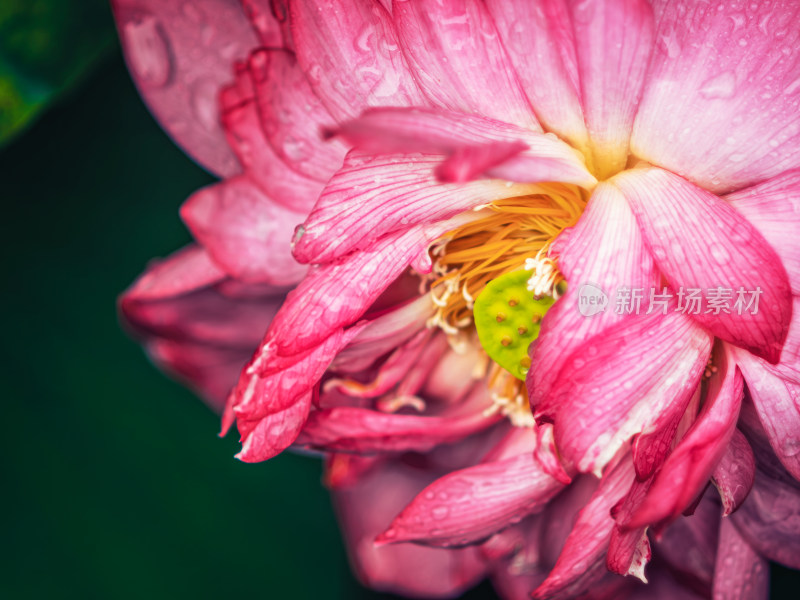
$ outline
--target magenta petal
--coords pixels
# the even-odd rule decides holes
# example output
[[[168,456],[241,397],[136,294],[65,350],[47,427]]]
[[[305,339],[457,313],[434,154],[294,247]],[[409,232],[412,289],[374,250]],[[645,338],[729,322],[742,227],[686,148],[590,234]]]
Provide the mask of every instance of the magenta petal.
[[[611,533],[615,523],[609,511],[627,492],[634,480],[634,470],[630,460],[624,460],[603,476],[599,486],[588,502],[580,512],[554,567],[543,584],[533,592],[532,597],[536,600],[555,600],[579,597],[594,587],[607,572],[605,561]]]
[[[573,28],[565,3],[559,0],[488,0],[486,4],[496,24],[499,35],[517,73],[520,82],[541,124],[547,129],[568,140],[580,149],[586,146],[587,136],[579,94]]]
[[[393,543],[411,541],[433,546],[459,546],[480,541],[539,510],[562,489],[563,485],[545,473],[529,452],[516,457],[482,464],[455,471],[435,481],[416,496],[377,539],[378,543]]]
[[[181,216],[196,239],[204,246],[215,261],[231,276],[245,282],[279,285],[295,284],[301,280],[308,268],[296,262],[292,256],[290,244],[294,229],[302,220],[305,215],[290,210],[270,199],[246,176],[239,176],[198,191],[185,202],[181,209]]]
[[[800,165],[800,113],[797,109],[800,92],[797,64],[800,57],[800,32],[796,25],[800,16],[800,6],[795,2],[757,2],[734,12],[724,0],[685,4],[668,0],[657,0],[654,4],[657,24],[656,43],[633,133],[632,150],[637,157],[677,173],[705,188],[717,192],[731,191],[769,178]]]
[[[554,409],[554,426],[556,443],[563,457],[574,462],[579,470],[598,472],[630,437],[640,433],[649,433],[676,414],[682,414],[700,381],[711,346],[711,337],[690,319],[677,313],[634,315],[590,339],[567,358],[551,392]],[[575,419],[575,415],[591,415],[591,418]]]
[[[272,5],[278,8],[281,4],[272,0],[240,0],[245,14],[250,21],[255,31],[262,46],[275,48],[285,46],[281,32],[281,26],[280,22],[276,16]]]
[[[796,235],[800,227],[800,169],[783,174],[758,185],[730,194],[725,197],[747,220],[751,222],[772,246],[780,258],[787,271],[794,295],[800,294],[800,236]]]
[[[696,421],[666,460],[650,488],[644,502],[625,525],[632,528],[652,525],[661,528],[662,524],[678,517],[704,489],[712,473],[725,452],[736,427],[743,391],[743,381],[742,376],[728,352],[722,351],[716,354],[718,361],[718,373],[710,380],[704,406]]]
[[[139,277],[125,294],[124,301],[130,301],[135,300],[139,301],[156,300],[168,298],[194,291],[219,282],[226,278],[226,274],[211,258],[206,250],[201,247],[191,245],[173,253],[170,257],[154,262],[143,275]]]
[[[496,181],[482,180],[461,184],[442,184],[435,179],[434,171],[439,163],[437,158],[413,156],[395,156],[367,157],[359,153],[351,153],[346,160],[345,165],[328,183],[313,210],[303,225],[303,234],[295,243],[293,251],[296,258],[305,263],[324,263],[341,257],[355,250],[369,249],[372,244],[386,235],[449,218],[483,204],[533,192],[535,187],[520,185],[506,186]]]
[[[760,421],[775,453],[787,470],[800,480],[800,384],[783,378],[764,362],[739,351],[736,359],[743,373]]]
[[[723,517],[720,532],[719,545],[716,562],[713,589],[713,597],[728,600],[766,600],[769,595],[769,563],[754,550],[739,532],[733,522],[729,519]]]
[[[436,169],[436,176],[440,181],[462,183],[476,179],[485,173],[517,156],[528,148],[523,142],[498,142],[491,144],[459,148]]]
[[[653,42],[653,12],[647,0],[589,0],[569,3],[575,34],[576,52],[583,108],[596,170],[605,177],[624,169],[628,156],[628,144],[645,81]]]
[[[597,180],[587,171],[581,154],[554,136],[539,133],[495,119],[440,109],[398,108],[382,108],[366,111],[359,119],[348,121],[330,134],[341,136],[357,147],[371,153],[380,154],[422,153],[451,155],[456,152],[498,143],[525,143],[529,149],[488,168],[483,176],[525,183],[554,181],[592,187]]]
[[[340,121],[355,117],[366,108],[372,106],[425,106],[427,102],[419,90],[400,50],[391,17],[384,7],[376,0],[295,0],[290,4],[291,26],[298,60],[313,89],[334,118]]]
[[[689,183],[677,176],[661,169],[645,168],[628,171],[614,178],[614,183],[622,190],[629,202],[657,264],[676,294],[698,288],[703,299],[697,315],[690,309],[690,315],[715,335],[774,363],[778,361],[792,316],[792,296],[787,274],[776,252],[758,230],[725,201]],[[753,292],[760,291],[757,310],[744,304],[736,308],[737,290],[742,290],[746,300],[750,300]],[[714,291],[722,289],[720,310],[714,310],[709,303]]]
[[[228,0],[200,0],[193,2],[184,11],[184,4],[159,0],[114,0],[112,4],[128,66],[140,92],[163,127],[184,150],[202,165],[217,175],[230,176],[241,170],[225,139],[219,120],[217,97],[221,87],[233,78],[233,60],[243,58],[259,43],[239,4]]]
[[[311,414],[305,427],[297,440],[298,445],[331,451],[343,451],[364,453],[381,452],[401,452],[408,451],[425,452],[440,444],[454,442],[489,427],[498,421],[500,417],[487,417],[483,414],[489,403],[484,390],[474,393],[468,407],[442,415],[416,415],[387,413],[369,409],[353,407],[341,407],[315,411]]]
[[[393,3],[393,14],[403,52],[412,68],[416,79],[426,95],[436,106],[500,119],[526,128],[541,131],[538,122],[517,78],[510,61],[498,37],[493,20],[481,0],[447,0],[432,3],[418,0]]]
[[[712,475],[712,481],[719,492],[723,504],[724,516],[728,516],[737,510],[748,496],[753,485],[755,476],[755,459],[752,449],[743,434],[737,429],[734,433],[720,461],[715,468]]]

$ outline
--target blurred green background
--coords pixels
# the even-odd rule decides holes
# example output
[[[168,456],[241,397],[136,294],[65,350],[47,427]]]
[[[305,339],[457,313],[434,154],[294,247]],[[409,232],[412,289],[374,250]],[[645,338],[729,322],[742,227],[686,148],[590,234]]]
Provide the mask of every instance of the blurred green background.
[[[2,304],[6,339],[1,348],[4,430],[0,437],[3,533],[0,566],[0,598],[215,598],[243,595],[258,598],[390,598],[361,589],[350,572],[316,460],[286,454],[265,464],[245,465],[232,458],[238,447],[234,436],[218,440],[218,419],[187,391],[159,374],[118,325],[114,301],[153,256],[164,256],[189,240],[177,216],[177,207],[190,192],[213,180],[175,147],[148,114],[131,83],[118,50],[106,0],[2,1],[0,10],[0,133],[8,140],[0,152],[0,193],[4,213],[0,222],[4,264]],[[773,569],[773,598],[794,597],[798,575],[783,569]],[[470,599],[493,597],[486,583],[468,595]]]

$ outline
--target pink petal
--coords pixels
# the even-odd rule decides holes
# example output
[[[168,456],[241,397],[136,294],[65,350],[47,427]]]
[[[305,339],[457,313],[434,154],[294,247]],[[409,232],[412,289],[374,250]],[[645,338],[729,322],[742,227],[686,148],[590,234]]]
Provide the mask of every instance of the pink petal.
[[[547,314],[543,321],[540,335],[531,347],[531,359],[537,368],[531,369],[527,381],[532,405],[542,414],[552,415],[555,408],[549,394],[566,357],[598,333],[620,321],[623,317],[611,308],[590,317],[584,317],[579,309],[580,289],[585,283],[595,286],[613,299],[618,287],[649,288],[658,283],[652,259],[646,249],[634,217],[624,198],[615,187],[601,182],[594,191],[585,210],[576,226],[563,232],[556,240],[552,253],[557,258],[559,268],[568,280],[568,291]]]
[[[125,294],[123,301],[148,301],[164,299],[188,293],[222,281],[227,276],[210,257],[207,251],[201,247],[190,245],[174,253],[170,257],[154,262],[143,275],[139,277]]]
[[[489,0],[486,5],[494,20],[502,42],[516,71],[520,82],[541,124],[547,129],[570,141],[575,146],[581,148],[586,147],[587,135],[577,85],[577,73],[572,25],[565,4],[559,0]]]
[[[721,525],[719,545],[716,562],[713,590],[713,598],[723,600],[766,600],[769,596],[769,563],[755,551],[741,535],[731,520],[723,518]]]
[[[387,530],[376,539],[377,543],[394,543],[410,541],[433,546],[461,546],[484,539],[539,510],[562,489],[563,485],[545,473],[529,452],[509,459],[481,464],[456,471],[436,480],[416,496],[394,520]]]
[[[421,88],[436,106],[499,119],[530,129],[541,131],[540,127],[499,38],[492,19],[482,2],[475,0],[448,0],[432,3],[416,0],[393,3],[393,14],[402,48]]]
[[[304,215],[290,210],[269,199],[248,177],[240,176],[200,190],[188,199],[181,209],[181,216],[195,238],[204,246],[215,261],[231,276],[246,282],[280,285],[295,284],[303,278],[307,267],[296,262],[292,256],[290,244],[294,229],[302,220]]]
[[[715,468],[712,475],[712,481],[716,487],[722,500],[724,512],[724,517],[730,515],[740,507],[749,494],[754,482],[755,474],[755,459],[752,449],[743,434],[737,429],[734,433],[720,461]]]
[[[800,236],[796,235],[800,227],[800,169],[783,174],[758,185],[730,194],[725,197],[764,237],[773,247],[786,270],[795,295],[800,295]]]
[[[185,11],[183,4],[158,0],[113,0],[112,4],[128,66],[140,92],[157,119],[179,145],[203,166],[219,176],[230,176],[239,172],[240,168],[224,137],[220,124],[217,98],[220,88],[233,78],[233,60],[244,57],[258,42],[240,6],[227,0],[201,0],[192,2]]]
[[[614,523],[609,513],[612,506],[618,502],[625,494],[634,480],[634,470],[630,460],[624,460],[604,475],[599,486],[589,501],[580,512],[557,561],[544,583],[531,593],[534,600],[558,600],[579,597],[595,587],[606,572],[605,557]]]
[[[785,468],[800,480],[800,384],[785,379],[778,374],[767,364],[742,352],[737,352],[736,359],[744,376],[752,399],[771,446]]]
[[[336,262],[326,264],[312,270],[296,289],[287,296],[287,300],[273,323],[270,336],[279,354],[287,355],[296,354],[318,343],[338,328],[355,322],[392,282],[397,279],[417,255],[426,251],[429,244],[446,232],[465,222],[459,218],[430,225],[422,225],[402,233],[388,235],[374,244],[367,250],[355,253]]]
[[[508,187],[497,181],[483,180],[460,184],[441,184],[435,180],[434,171],[439,161],[434,158],[424,158],[416,156],[392,156],[370,157],[351,153],[342,169],[329,182],[312,212],[303,225],[303,234],[294,246],[294,254],[301,262],[314,263],[328,262],[356,250],[367,249],[384,236],[413,227],[442,220],[496,200],[527,194],[533,191],[533,186],[516,185]]]
[[[555,181],[589,187],[596,183],[595,178],[587,171],[580,153],[553,136],[535,132],[491,118],[439,109],[399,108],[383,108],[366,111],[359,119],[345,123],[330,134],[340,135],[354,145],[368,152],[383,154],[412,153],[443,154],[449,155],[503,142],[516,144],[522,142],[528,146],[528,150],[512,157],[488,169],[482,176],[526,183],[545,181]]]
[[[312,207],[323,187],[322,183],[300,174],[292,169],[283,162],[266,139],[259,117],[253,90],[253,79],[249,70],[244,64],[237,65],[236,83],[224,89],[221,95],[222,112],[221,119],[229,142],[248,175],[270,197],[291,209],[305,212]]]
[[[278,19],[274,14],[274,10],[271,4],[281,4],[270,0],[241,0],[242,7],[246,15],[254,29],[262,46],[271,47],[282,47],[285,45],[282,38],[281,29],[281,25]]]
[[[439,415],[430,416],[386,413],[368,409],[352,407],[340,407],[312,412],[305,427],[297,440],[297,445],[332,451],[343,451],[363,453],[382,452],[402,452],[406,451],[425,452],[440,444],[455,442],[491,426],[502,417],[496,416],[488,417],[483,414],[490,403],[484,389],[474,393],[467,406]]]
[[[433,472],[419,469],[394,459],[381,468],[366,473],[353,485],[333,491],[333,498],[350,557],[359,578],[372,589],[424,598],[454,598],[484,577],[486,567],[476,547],[460,549],[439,549],[410,544],[375,546],[374,539],[390,523],[392,518],[437,475]]]
[[[557,408],[553,419],[556,443],[562,455],[582,472],[599,472],[625,442],[637,434],[650,432],[671,421],[674,414],[682,414],[700,381],[711,346],[711,338],[690,319],[677,313],[634,315],[599,334],[573,353],[566,361],[551,392],[551,396]],[[574,415],[587,415],[576,419]]]
[[[312,90],[294,55],[288,51],[263,49],[252,54],[249,63],[250,70],[256,90],[256,100],[264,132],[272,147],[284,162],[301,174],[322,182],[326,181],[341,167],[347,148],[337,140],[323,140],[321,131],[334,125],[332,118]]]
[[[294,442],[308,417],[312,396],[312,389],[322,376],[335,354],[357,334],[359,328],[354,328],[346,332],[337,331],[309,353],[298,358],[294,363],[274,373],[266,374],[259,373],[258,367],[269,347],[268,343],[260,349],[243,371],[238,384],[232,393],[223,420],[223,434],[228,430],[234,416],[242,439],[242,449],[236,457],[245,462],[257,462],[269,459],[281,452]]]
[[[800,93],[798,62],[800,54],[800,31],[795,25],[800,17],[800,5],[793,2],[757,2],[747,10],[735,10],[721,0],[684,5],[666,0],[654,2],[657,22],[656,43],[632,138],[632,151],[638,157],[684,176],[701,186],[716,192],[728,191],[758,182],[800,165],[800,113],[795,109]]]
[[[451,182],[462,183],[476,179],[485,173],[507,162],[527,149],[526,145],[521,142],[499,142],[480,146],[465,147],[458,149],[441,164],[435,171],[437,179],[443,182]]]
[[[313,89],[334,118],[339,121],[355,117],[368,106],[422,106],[428,104],[419,90],[400,50],[391,17],[377,0],[296,0],[291,3],[291,25],[298,60]]]
[[[792,315],[791,292],[786,272],[773,248],[753,226],[726,202],[672,174],[657,168],[630,170],[614,178],[614,182],[624,193],[635,213],[645,239],[660,269],[675,292],[700,289],[703,300],[699,314],[688,313],[715,335],[774,363],[778,361]],[[712,291],[720,288],[729,292],[728,313],[723,310],[716,315],[707,302]],[[743,289],[747,300],[751,291],[761,290],[757,311],[735,308],[738,289]]]
[[[644,85],[653,42],[653,15],[649,2],[642,0],[588,0],[569,4],[575,35],[575,46],[584,114],[589,136],[595,170],[603,178],[624,169],[628,158],[629,141],[637,109]]]
[[[718,361],[718,373],[709,381],[706,400],[702,410],[694,424],[667,459],[652,484],[643,503],[625,525],[632,528],[653,525],[660,529],[665,523],[678,517],[692,502],[705,487],[709,478],[725,452],[735,430],[743,391],[742,376],[727,351],[722,351],[715,354]]]

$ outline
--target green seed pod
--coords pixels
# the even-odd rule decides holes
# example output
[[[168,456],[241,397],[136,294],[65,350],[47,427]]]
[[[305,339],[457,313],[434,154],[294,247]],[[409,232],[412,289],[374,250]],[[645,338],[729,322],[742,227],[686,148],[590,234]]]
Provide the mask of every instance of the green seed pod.
[[[552,297],[534,298],[533,293],[527,289],[527,282],[532,273],[523,270],[509,273],[501,276],[488,283],[475,300],[473,313],[475,324],[480,342],[489,357],[516,377],[524,381],[530,366],[528,351],[530,345],[538,336],[542,318],[555,301]]]

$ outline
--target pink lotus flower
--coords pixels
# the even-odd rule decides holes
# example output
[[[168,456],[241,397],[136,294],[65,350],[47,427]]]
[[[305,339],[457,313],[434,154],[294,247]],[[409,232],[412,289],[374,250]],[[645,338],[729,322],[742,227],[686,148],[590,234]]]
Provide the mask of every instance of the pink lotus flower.
[[[800,21],[797,3],[647,2],[643,0],[339,0],[245,1],[205,0],[184,6],[144,0],[113,2],[131,70],[152,110],[179,143],[224,180],[191,196],[180,213],[198,243],[151,268],[122,298],[122,310],[158,363],[186,380],[223,413],[223,433],[235,423],[242,440],[241,461],[263,461],[291,447],[320,450],[356,570],[368,585],[420,597],[451,597],[488,575],[506,598],[615,598],[766,597],[767,559],[800,569],[800,322],[795,314],[800,286]]]

